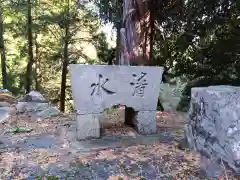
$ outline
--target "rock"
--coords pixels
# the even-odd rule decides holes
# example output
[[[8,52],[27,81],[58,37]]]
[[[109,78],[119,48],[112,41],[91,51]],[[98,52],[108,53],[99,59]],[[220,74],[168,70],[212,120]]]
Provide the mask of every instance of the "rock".
[[[9,112],[3,109],[0,109],[0,123],[4,123],[9,120],[10,116]]]
[[[32,102],[27,102],[25,106],[25,111],[30,112],[36,112],[43,111],[51,107],[52,106],[48,103],[44,103]]]
[[[36,117],[38,117],[42,119],[44,119],[56,116],[60,114],[60,112],[57,108],[53,107],[50,107],[42,111],[40,111],[36,113]]]
[[[10,91],[6,89],[0,89],[0,93],[10,93]]]
[[[157,103],[160,90],[161,80],[164,68],[160,67],[147,67],[125,66],[116,66],[94,65],[81,65],[73,64],[69,66],[69,70],[71,79],[71,86],[75,108],[78,113],[83,119],[85,121],[87,117],[93,117],[97,114],[102,114],[105,109],[119,104],[127,106],[129,108],[133,108],[135,112],[130,116],[137,131],[143,134],[156,133],[156,115]],[[85,131],[85,122],[83,122],[78,124],[78,131]],[[95,117],[99,119],[100,115]],[[98,133],[96,133],[96,137],[98,137]],[[98,120],[90,120],[93,121],[100,121]]]
[[[10,107],[11,106],[10,103],[6,102],[0,102],[0,107]]]
[[[203,169],[204,174],[204,178],[211,179],[218,179],[222,174],[223,176],[223,170],[224,170],[222,166],[219,164],[203,156],[201,156],[200,161],[202,171]]]
[[[43,111],[53,106],[50,105],[52,104],[47,103],[31,102],[18,102],[18,105],[17,103],[16,107],[19,113],[20,112],[26,112],[24,111],[31,112],[36,112]]]
[[[15,111],[14,108],[10,107],[0,107],[0,110],[5,111],[11,114],[12,113]]]
[[[34,111],[43,111],[48,109],[52,107],[53,106],[49,103],[37,103],[35,107]]]
[[[27,112],[31,114],[31,119],[36,121],[40,121],[45,119],[48,118],[59,115],[60,113],[60,112],[57,108],[53,107],[50,103],[46,103],[44,98],[39,92],[33,91],[28,94],[21,100],[17,103],[16,108],[19,113],[22,113]]]
[[[41,96],[40,92],[34,91],[32,91],[29,93],[21,100],[19,101],[28,102],[46,102],[46,101],[42,95]]]
[[[192,148],[200,152],[204,155],[211,159],[215,159],[222,160],[228,164],[236,173],[240,173],[240,105],[240,87],[224,86],[209,86],[211,87],[199,88],[192,88],[191,95],[191,101],[189,113],[189,121],[186,127],[186,135],[188,139],[188,142]]]
[[[18,102],[16,106],[17,111],[21,113],[25,112],[27,104],[26,102]]]
[[[0,102],[6,102],[10,104],[12,104],[16,102],[16,101],[15,97],[8,93],[0,93]]]

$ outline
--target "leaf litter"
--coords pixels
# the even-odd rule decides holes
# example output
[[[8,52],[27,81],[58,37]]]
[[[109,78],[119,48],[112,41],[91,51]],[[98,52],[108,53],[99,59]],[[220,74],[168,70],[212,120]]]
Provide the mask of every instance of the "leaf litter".
[[[67,129],[66,122],[70,118],[64,117],[58,117],[50,118],[40,122],[32,121],[27,114],[18,115],[13,113],[10,121],[1,126],[1,139],[5,143],[1,144],[0,165],[0,179],[27,179],[31,177],[42,177],[42,174],[48,174],[45,176],[59,177],[59,179],[94,179],[99,178],[113,180],[117,179],[132,180],[148,179],[151,180],[159,180],[169,179],[176,180],[201,179],[200,170],[200,158],[199,154],[185,150],[186,151],[179,150],[173,142],[167,144],[157,141],[149,145],[141,144],[137,145],[108,148],[101,150],[97,150],[83,154],[74,149],[70,146],[72,142],[68,142],[68,146],[61,146],[66,139],[63,129],[63,135],[59,134],[59,129],[63,127]],[[41,135],[46,134],[54,136],[56,141],[53,147],[47,148],[35,148],[33,147],[23,148],[17,145],[20,141],[36,135]],[[136,132],[132,129],[123,125],[116,125],[105,129],[105,136],[123,136],[136,135]],[[232,176],[230,172],[227,172],[228,180],[240,179]],[[11,129],[14,134],[5,134],[6,129]],[[158,125],[164,124],[161,118],[158,119]],[[227,179],[225,175],[222,175],[219,180]],[[23,127],[21,130],[15,127]],[[171,120],[170,119],[167,123],[168,126]]]

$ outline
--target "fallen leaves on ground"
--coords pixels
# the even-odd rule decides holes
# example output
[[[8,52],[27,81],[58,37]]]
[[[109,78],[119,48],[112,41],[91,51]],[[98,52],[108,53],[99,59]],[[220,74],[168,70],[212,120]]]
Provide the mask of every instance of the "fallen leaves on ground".
[[[159,171],[165,170],[165,174],[171,176],[174,180],[179,178],[184,179],[193,176],[197,177],[199,169],[199,157],[193,153],[185,152],[175,149],[175,146],[163,144],[156,142],[155,144],[147,146],[145,145],[141,145],[128,147],[116,148],[112,148],[90,154],[82,158],[76,159],[75,163],[81,163],[86,164],[90,166],[94,163],[99,161],[100,162],[102,161],[109,162],[118,160],[119,165],[118,165],[120,169],[123,169],[123,172],[122,172],[126,179],[136,179],[139,177],[134,177],[134,173],[130,173],[133,172],[139,171],[139,169],[149,166],[160,173],[163,173]]]
[[[151,145],[139,145],[127,147],[115,148],[111,148],[99,151],[89,153],[84,156],[75,156],[73,162],[69,154],[62,154],[54,153],[48,149],[35,149],[31,151],[23,152],[6,152],[1,155],[1,161],[6,167],[9,166],[9,169],[14,168],[16,164],[20,163],[26,160],[33,164],[38,164],[43,167],[58,163],[63,159],[63,162],[67,163],[72,166],[76,166],[82,164],[96,171],[102,164],[107,172],[111,172],[111,168],[115,168],[117,175],[109,175],[109,180],[121,179],[128,180],[141,180],[145,179],[140,175],[149,169],[153,170],[157,177],[157,179],[163,180],[166,176],[174,180],[187,180],[190,176],[196,179],[199,179],[199,170],[200,166],[199,159],[199,155],[191,152],[178,150],[174,145],[156,142]],[[55,133],[64,120],[56,117],[39,122],[34,121],[26,114],[13,117],[10,121],[6,123],[1,131],[15,127],[23,127],[29,129],[33,129],[31,132],[16,134],[15,133],[14,138],[16,141],[22,139],[26,136],[30,136],[36,134],[46,133],[60,136]],[[105,135],[114,136],[112,135],[124,136],[135,135],[136,133],[133,129],[122,124],[117,124],[105,129]],[[176,125],[175,121],[182,122],[184,121],[177,115],[173,114],[171,115],[163,114],[164,118],[169,118],[168,122],[171,126]],[[234,180],[233,176],[229,175],[228,180]],[[222,180],[226,179],[224,175],[218,180]],[[95,164],[95,169],[93,168]],[[176,117],[180,118],[176,119]]]
[[[103,121],[102,129],[104,137],[105,136],[130,136],[134,137],[138,134],[137,133],[135,129],[124,124],[124,112],[123,114],[122,109],[120,110],[116,110],[109,114],[108,115]],[[185,132],[182,130],[186,121],[186,117],[184,115],[186,114],[180,114],[173,112],[167,112],[157,111],[156,114],[156,120],[158,128],[157,128],[159,133],[164,132],[171,130],[171,129],[175,131],[175,133],[181,135]]]

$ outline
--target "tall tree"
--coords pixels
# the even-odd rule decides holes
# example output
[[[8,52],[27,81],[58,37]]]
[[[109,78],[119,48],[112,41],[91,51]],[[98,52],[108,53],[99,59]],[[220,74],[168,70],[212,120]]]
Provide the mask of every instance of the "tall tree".
[[[32,20],[32,4],[31,0],[28,0],[27,3],[28,10],[27,11],[27,24],[28,42],[28,61],[26,75],[26,89],[27,93],[31,91],[32,80],[33,74],[33,66],[34,62],[33,49],[33,33],[32,29],[33,25]]]
[[[60,103],[60,109],[63,113],[65,109],[65,103],[66,91],[66,87],[67,71],[67,67],[69,63],[69,54],[68,50],[69,42],[69,37],[70,19],[70,15],[69,10],[70,12],[70,7],[69,0],[68,0],[64,16],[64,29],[65,33],[64,38],[64,46],[63,57],[62,74],[61,88]]]
[[[4,42],[4,36],[3,19],[3,12],[2,3],[0,0],[0,49],[1,59],[2,75],[2,82],[3,88],[8,88],[7,77],[6,59],[5,47]]]

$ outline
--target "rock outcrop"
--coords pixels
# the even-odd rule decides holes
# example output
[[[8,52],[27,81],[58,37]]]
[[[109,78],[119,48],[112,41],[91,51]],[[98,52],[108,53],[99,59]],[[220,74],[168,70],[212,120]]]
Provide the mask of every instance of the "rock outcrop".
[[[211,87],[197,88],[192,88],[191,93],[191,101],[189,113],[189,122],[186,128],[186,134],[188,142],[191,147],[199,152],[203,155],[211,159],[219,160],[228,164],[236,173],[240,173],[240,87],[226,86],[209,86]]]

